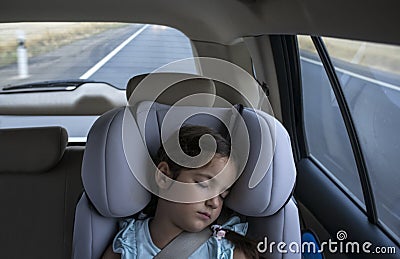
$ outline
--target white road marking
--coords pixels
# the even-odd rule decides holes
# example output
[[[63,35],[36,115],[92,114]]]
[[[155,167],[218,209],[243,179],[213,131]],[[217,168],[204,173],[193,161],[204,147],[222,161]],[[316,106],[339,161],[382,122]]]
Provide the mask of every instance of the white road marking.
[[[359,74],[343,69],[336,67],[335,66],[336,71],[338,71],[353,77],[370,82],[390,89],[398,91],[400,90],[400,86],[399,86],[381,81],[365,76]],[[308,58],[302,57],[300,57],[301,60],[314,64],[322,66],[324,65],[321,62],[313,60]]]
[[[130,42],[135,38],[147,28],[150,26],[148,25],[146,25],[137,31],[122,43],[105,57],[96,64],[80,77],[80,79],[87,79],[91,76],[105,64],[121,50]]]

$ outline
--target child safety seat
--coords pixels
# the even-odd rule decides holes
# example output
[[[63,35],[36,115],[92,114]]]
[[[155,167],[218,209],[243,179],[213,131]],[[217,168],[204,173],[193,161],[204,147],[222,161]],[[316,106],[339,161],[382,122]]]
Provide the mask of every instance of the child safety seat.
[[[175,89],[181,89],[183,84],[187,86],[183,94],[177,91],[155,101],[141,100],[132,107],[128,108],[123,107],[112,110],[100,116],[89,131],[82,167],[82,176],[84,192],[77,206],[75,219],[73,247],[73,257],[77,259],[90,258],[99,259],[118,231],[118,221],[124,217],[128,217],[141,211],[150,200],[151,194],[142,178],[144,173],[154,173],[151,159],[156,153],[161,144],[162,134],[171,135],[182,123],[207,126],[225,135],[229,134],[232,142],[245,136],[248,148],[248,156],[243,167],[243,172],[233,186],[224,205],[245,218],[249,225],[247,236],[260,241],[259,248],[269,258],[302,258],[299,249],[301,240],[298,210],[292,196],[296,178],[296,171],[289,136],[286,130],[277,119],[262,111],[237,105],[233,107],[200,107],[196,105],[172,105],[178,100],[193,93],[216,93],[212,80],[202,79],[187,79],[177,84]],[[164,80],[175,78],[176,74],[163,73],[158,76]],[[131,78],[130,84],[137,85],[144,76]],[[128,86],[128,98],[132,91],[132,86]]]

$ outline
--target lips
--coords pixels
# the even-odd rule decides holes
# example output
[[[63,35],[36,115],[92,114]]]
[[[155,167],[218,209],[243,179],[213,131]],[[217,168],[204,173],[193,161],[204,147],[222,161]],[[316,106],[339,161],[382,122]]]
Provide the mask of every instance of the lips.
[[[211,218],[211,214],[206,212],[198,212],[198,213],[207,217],[210,219]]]

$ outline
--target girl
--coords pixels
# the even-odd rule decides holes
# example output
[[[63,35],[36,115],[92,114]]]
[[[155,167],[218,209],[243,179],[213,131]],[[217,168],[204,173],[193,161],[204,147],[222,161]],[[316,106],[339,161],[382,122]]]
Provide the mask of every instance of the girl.
[[[116,258],[152,258],[163,249],[166,245],[183,231],[192,232],[199,232],[213,224],[220,215],[224,200],[230,191],[221,189],[222,194],[204,201],[193,203],[178,203],[159,198],[153,198],[149,205],[145,208],[141,215],[146,214],[147,218],[143,220],[135,219],[129,219],[121,222],[121,229],[103,255],[105,259]],[[158,165],[159,175],[155,177],[160,189],[169,188],[162,185],[162,177],[166,176],[178,181],[186,183],[198,183],[198,189],[205,189],[209,187],[204,181],[213,178],[223,169],[228,171],[234,178],[237,173],[235,164],[228,161],[230,154],[230,143],[220,135],[207,127],[199,126],[183,126],[179,131],[179,142],[182,149],[187,155],[194,157],[200,154],[199,140],[205,133],[210,135],[216,140],[216,151],[210,162],[200,168],[190,169],[181,166],[170,159],[162,146],[158,152]],[[256,249],[256,243],[244,237],[247,231],[247,223],[240,223],[239,217],[232,217],[221,226],[213,225],[214,234],[188,258],[259,258]],[[215,185],[222,187],[223,183]]]

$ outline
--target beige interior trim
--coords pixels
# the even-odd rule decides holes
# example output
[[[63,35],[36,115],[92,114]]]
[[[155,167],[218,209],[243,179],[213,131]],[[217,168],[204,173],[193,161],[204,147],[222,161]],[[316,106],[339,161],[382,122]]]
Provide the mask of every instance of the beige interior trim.
[[[116,107],[124,106],[127,102],[126,99],[125,90],[119,90],[104,83],[87,83],[80,86],[73,91],[63,91],[61,95],[58,91],[42,92],[23,93],[13,94],[0,94],[0,114],[5,115],[100,115],[107,111]]]

